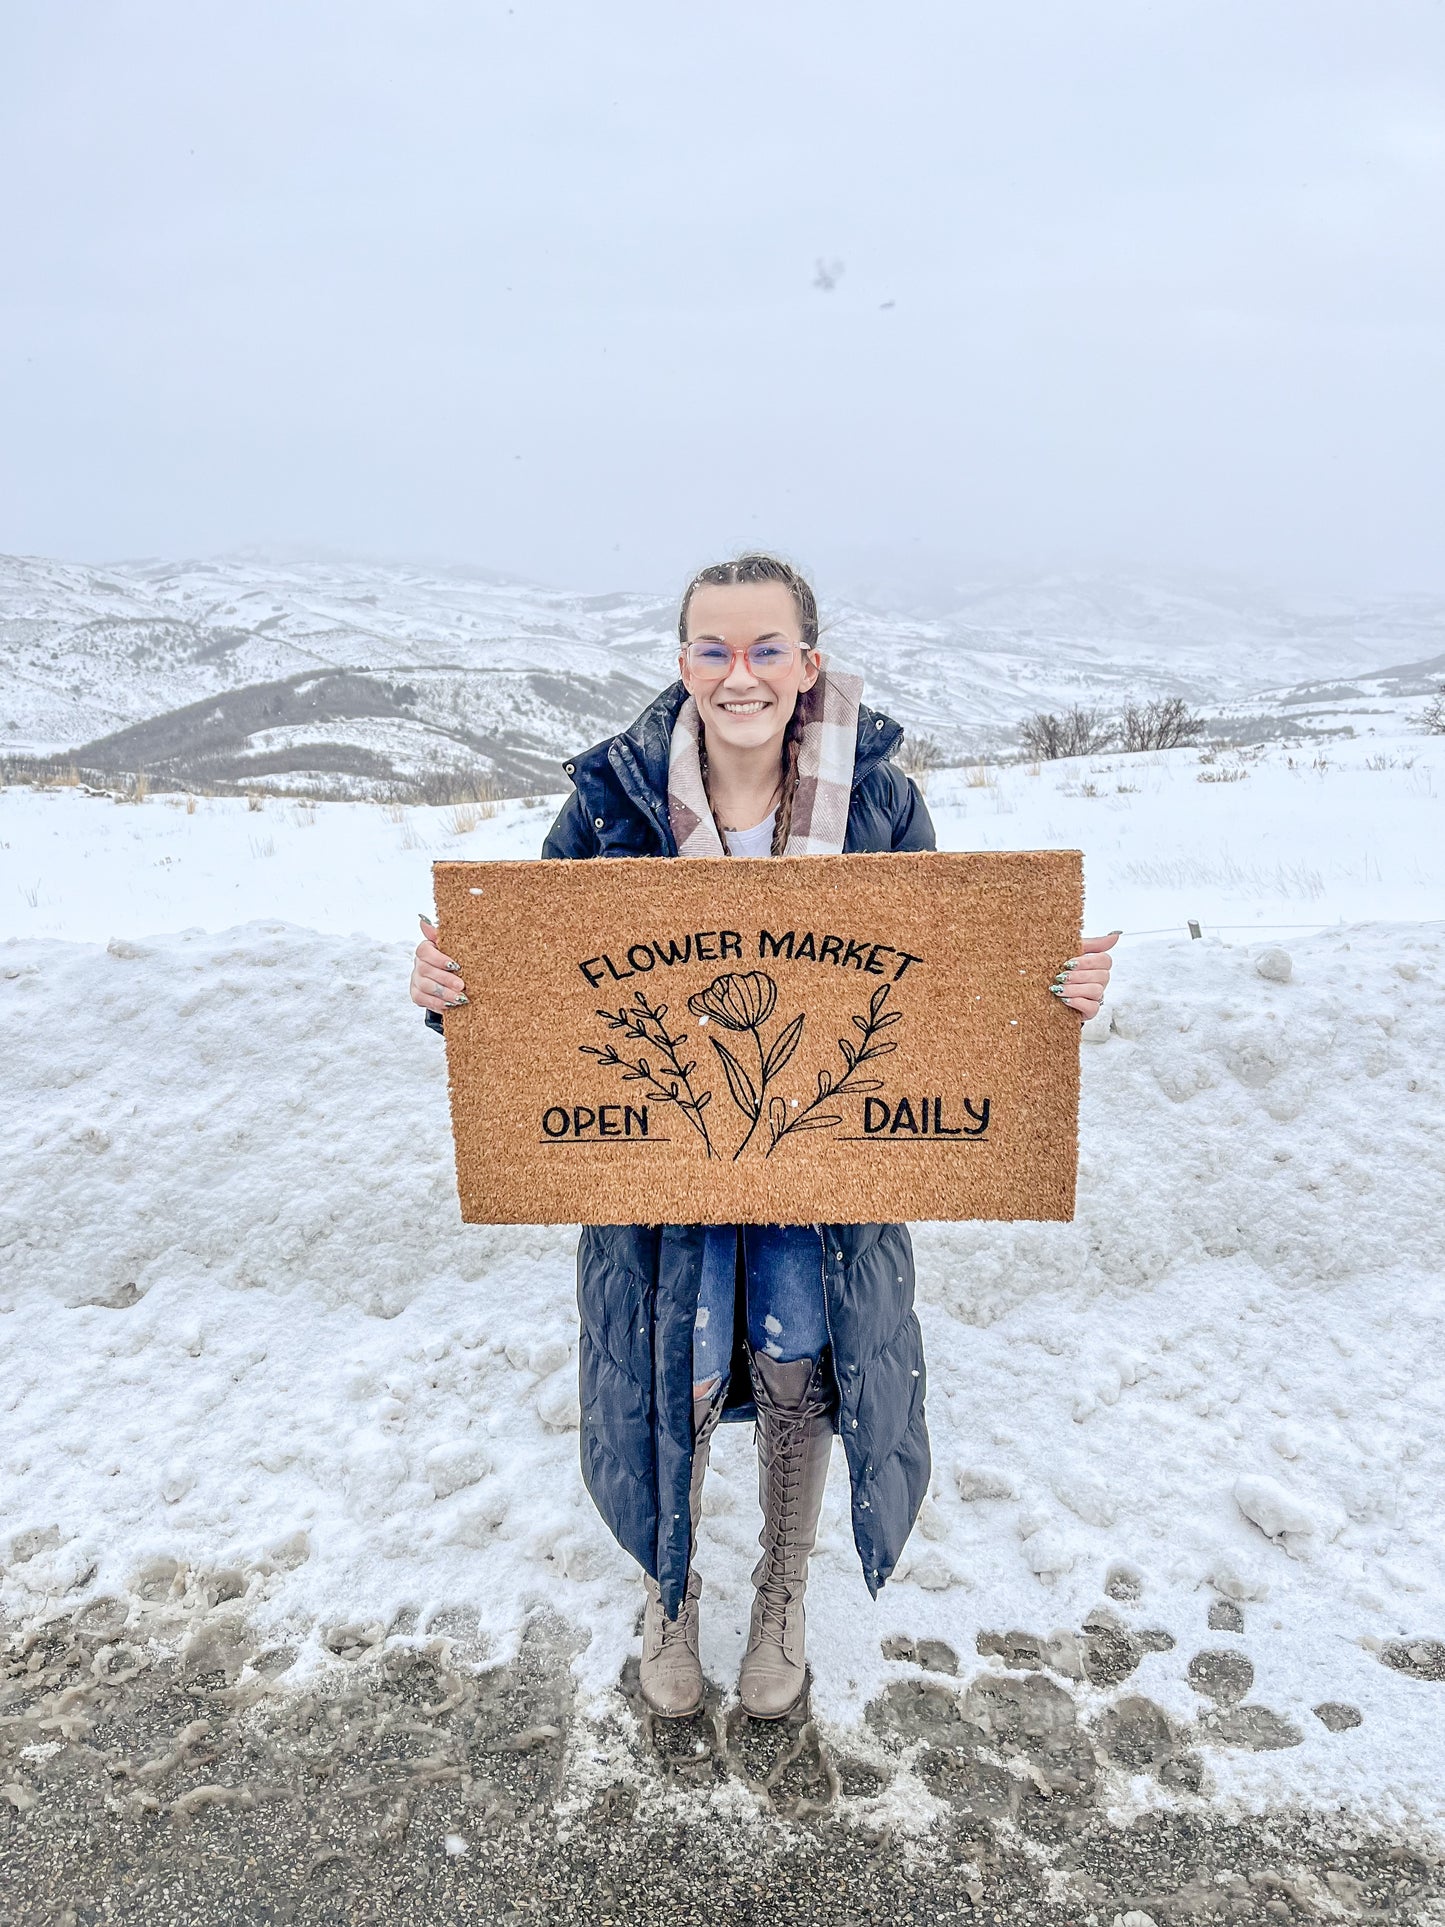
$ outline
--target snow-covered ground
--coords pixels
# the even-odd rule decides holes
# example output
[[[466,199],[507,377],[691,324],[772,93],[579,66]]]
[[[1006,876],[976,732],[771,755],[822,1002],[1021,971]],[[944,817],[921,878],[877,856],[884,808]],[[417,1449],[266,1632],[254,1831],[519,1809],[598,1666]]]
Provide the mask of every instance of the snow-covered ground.
[[[1368,919],[1425,919],[1445,912],[1445,738],[1383,732],[1318,746],[1174,752],[938,771],[928,779],[929,801],[943,847],[973,849],[1083,848],[1090,923],[1136,935],[1183,928],[1190,917],[1231,936]],[[435,858],[534,857],[561,797],[436,809],[265,799],[260,809],[234,798],[158,796],[134,807],[68,789],[0,792],[0,933],[104,943],[114,933],[176,930],[278,918],[320,932],[404,938],[430,900],[428,864]]]
[[[1086,1037],[1080,1211],[1073,1225],[923,1226],[917,1231],[936,1470],[933,1493],[896,1580],[870,1604],[849,1542],[841,1461],[835,1462],[809,1609],[819,1714],[847,1727],[902,1665],[879,1650],[890,1635],[945,1638],[973,1671],[979,1632],[1075,1630],[1111,1584],[1121,1622],[1174,1635],[1126,1683],[1184,1722],[1203,1710],[1185,1671],[1198,1648],[1234,1648],[1254,1663],[1252,1700],[1294,1725],[1302,1743],[1267,1753],[1204,1745],[1212,1789],[1255,1806],[1291,1798],[1445,1826],[1445,1688],[1380,1663],[1387,1642],[1445,1639],[1445,838],[1445,743],[1382,736],[1328,751],[1134,758],[934,775],[930,796],[945,845],[1084,848],[1091,926],[1125,928],[1110,1012]],[[473,1616],[499,1653],[543,1604],[587,1631],[578,1680],[600,1705],[636,1642],[637,1577],[591,1510],[577,1475],[572,1233],[462,1226],[455,1205],[441,1050],[405,997],[406,963],[432,857],[533,855],[550,812],[511,803],[472,827],[452,812],[210,800],[121,805],[71,792],[0,792],[0,1059],[0,1611],[23,1618],[169,1583],[178,1565],[218,1575],[264,1628],[308,1633],[311,1662],[333,1626]],[[705,1664],[727,1682],[742,1648],[756,1515],[750,1439],[729,1427],[717,1447],[703,1536]],[[1363,1723],[1332,1734],[1310,1710],[1326,1700],[1358,1707]],[[1243,1633],[1205,1629],[1211,1602],[1238,1604]],[[1087,1708],[1114,1695],[1080,1684]]]

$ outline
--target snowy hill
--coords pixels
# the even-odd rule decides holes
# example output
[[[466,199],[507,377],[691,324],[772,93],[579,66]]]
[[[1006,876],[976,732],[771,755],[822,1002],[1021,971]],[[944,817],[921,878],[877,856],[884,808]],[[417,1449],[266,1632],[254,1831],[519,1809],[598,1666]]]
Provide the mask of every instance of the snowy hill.
[[[1241,735],[1278,737],[1284,725],[1301,733],[1350,729],[1359,734],[1416,720],[1424,706],[1423,700],[1445,689],[1445,653],[1438,653],[1424,660],[1391,664],[1345,680],[1329,679],[1302,682],[1293,686],[1263,690],[1236,709],[1232,718]]]
[[[305,770],[342,777],[341,787],[365,793],[366,781],[450,766],[493,771],[509,787],[530,787],[531,770],[630,718],[656,683],[667,611],[636,596],[566,596],[482,574],[316,563],[277,565],[237,559],[183,565],[135,564],[102,570],[29,559],[0,561],[0,743],[15,752],[85,751],[91,767],[237,781]]]
[[[508,793],[547,786],[561,756],[620,727],[671,674],[672,603],[644,592],[585,595],[503,580],[477,569],[234,557],[178,564],[151,561],[99,567],[0,557],[0,749],[23,754],[75,753],[85,767],[223,787],[299,787],[360,796],[484,777]],[[1293,692],[1350,688],[1333,709],[1367,708],[1389,692],[1354,687],[1362,677],[1391,677],[1417,658],[1423,675],[1445,636],[1445,600],[1417,596],[1295,605],[1228,586],[1192,587],[1102,577],[1048,576],[961,593],[944,608],[901,613],[856,605],[824,607],[827,649],[866,674],[872,698],[960,755],[992,748],[1031,710],[1079,701],[1108,705],[1160,693],[1181,693],[1213,716],[1227,712],[1299,724],[1309,702]]]

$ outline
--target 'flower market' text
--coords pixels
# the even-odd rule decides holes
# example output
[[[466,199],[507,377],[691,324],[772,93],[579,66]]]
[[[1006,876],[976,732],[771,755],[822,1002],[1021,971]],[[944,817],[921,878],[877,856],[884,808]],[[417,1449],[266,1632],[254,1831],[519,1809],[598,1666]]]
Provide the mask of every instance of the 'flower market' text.
[[[891,944],[824,933],[787,931],[775,934],[765,929],[758,931],[755,954],[759,960],[782,958],[795,962],[812,961],[899,981],[913,964],[926,962],[923,957]],[[743,959],[743,934],[730,930],[711,930],[685,934],[680,938],[640,940],[627,946],[623,968],[607,953],[580,961],[578,967],[593,989],[611,980],[620,982],[660,967]]]

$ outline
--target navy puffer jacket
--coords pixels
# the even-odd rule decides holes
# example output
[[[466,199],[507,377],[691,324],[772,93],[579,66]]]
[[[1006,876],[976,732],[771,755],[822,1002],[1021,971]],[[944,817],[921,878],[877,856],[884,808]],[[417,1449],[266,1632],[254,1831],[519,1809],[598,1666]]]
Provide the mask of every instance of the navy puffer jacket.
[[[691,1550],[688,1500],[692,1461],[692,1337],[699,1295],[704,1232],[696,1226],[584,1227],[577,1258],[582,1470],[587,1489],[616,1538],[659,1583],[668,1615],[676,1614],[685,1594]],[[931,1462],[924,1415],[925,1381],[921,1335],[913,1308],[914,1270],[910,1235],[903,1224],[820,1225],[825,1302],[839,1392],[838,1423],[851,1479],[853,1533],[868,1587],[875,1595],[895,1566],[927,1490]],[[675,856],[666,803],[670,734],[686,692],[679,682],[660,694],[629,729],[564,764],[575,786],[543,845],[545,858]],[[920,851],[936,847],[933,827],[917,787],[887,758],[903,736],[897,723],[864,707],[860,712],[846,852]],[[725,1418],[752,1417],[747,1375],[737,1359]]]

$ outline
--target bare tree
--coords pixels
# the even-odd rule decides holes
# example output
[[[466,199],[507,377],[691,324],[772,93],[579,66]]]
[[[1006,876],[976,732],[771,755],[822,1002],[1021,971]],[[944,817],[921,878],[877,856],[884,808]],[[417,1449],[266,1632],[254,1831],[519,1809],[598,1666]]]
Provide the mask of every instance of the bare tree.
[[[1023,748],[1037,761],[1056,760],[1067,754],[1064,746],[1065,734],[1062,718],[1052,713],[1037,712],[1024,720],[1020,727],[1020,737]]]
[[[1437,693],[1427,704],[1419,718],[1421,726],[1427,734],[1445,735],[1445,684],[1442,684]]]
[[[1122,744],[1125,751],[1145,751],[1171,749],[1192,741],[1203,729],[1203,719],[1192,712],[1182,696],[1153,698],[1148,703],[1127,705],[1121,719]]]
[[[1094,754],[1108,747],[1115,732],[1115,726],[1102,710],[1075,705],[1066,712],[1064,718],[1068,747],[1065,753],[1074,756],[1084,756]]]
[[[1020,729],[1021,742],[1025,750],[1037,760],[1056,760],[1060,758],[1091,755],[1107,747],[1114,733],[1114,727],[1101,710],[1076,705],[1061,714],[1039,712],[1025,719]]]

